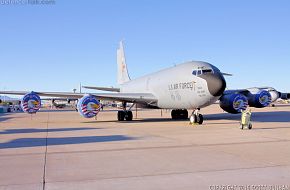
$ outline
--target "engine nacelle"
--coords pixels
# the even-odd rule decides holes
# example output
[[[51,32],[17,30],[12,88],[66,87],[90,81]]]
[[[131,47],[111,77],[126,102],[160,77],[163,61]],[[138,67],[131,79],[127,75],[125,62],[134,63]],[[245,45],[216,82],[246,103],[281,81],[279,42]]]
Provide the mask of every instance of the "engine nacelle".
[[[272,91],[267,91],[270,93],[271,97],[271,102],[275,102],[277,99],[281,97],[281,92],[279,92],[275,90],[270,90]]]
[[[280,98],[284,100],[286,100],[290,99],[290,93],[281,93],[281,94]]]
[[[101,106],[100,102],[97,100],[95,96],[89,95],[85,95],[78,101],[77,108],[80,115],[86,118],[90,118],[94,117],[99,113]]]
[[[28,93],[25,95],[24,96],[21,101],[21,106],[24,112],[26,112],[30,114],[36,113],[40,109],[41,105],[41,100],[39,96],[34,92],[30,92],[32,93]]]
[[[233,94],[229,94],[223,95],[220,99],[220,107],[225,111],[229,113],[234,113],[232,114],[240,113],[247,108],[248,104],[248,100],[247,100],[246,96],[243,95],[238,93],[231,93]]]
[[[256,93],[254,94],[249,93],[247,96],[249,105],[249,106],[259,108],[268,107],[266,106],[270,105],[271,101],[271,95],[268,91],[264,90],[261,90]]]

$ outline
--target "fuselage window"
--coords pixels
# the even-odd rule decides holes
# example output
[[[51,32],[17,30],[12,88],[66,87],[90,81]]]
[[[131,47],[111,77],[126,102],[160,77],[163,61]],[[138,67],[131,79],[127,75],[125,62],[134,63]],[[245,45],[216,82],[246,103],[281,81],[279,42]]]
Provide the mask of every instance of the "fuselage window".
[[[196,70],[193,70],[192,74],[196,76],[197,72]]]
[[[202,70],[198,70],[197,73],[197,75],[201,75],[202,74]]]

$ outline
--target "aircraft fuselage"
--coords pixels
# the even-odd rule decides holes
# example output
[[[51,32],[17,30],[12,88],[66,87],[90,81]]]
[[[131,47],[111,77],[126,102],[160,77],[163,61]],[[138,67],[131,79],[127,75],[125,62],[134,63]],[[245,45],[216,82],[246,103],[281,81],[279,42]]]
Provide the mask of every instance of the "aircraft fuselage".
[[[189,62],[182,64],[166,69],[160,71],[122,84],[121,88],[121,92],[128,93],[140,92],[141,93],[152,93],[158,100],[155,105],[160,108],[169,109],[192,109],[205,107],[217,101],[220,97],[225,88],[225,81],[222,75],[218,69],[212,65],[208,63],[204,62]],[[216,78],[209,76],[217,76]],[[201,73],[207,71],[208,73]],[[211,69],[212,73],[209,72]]]

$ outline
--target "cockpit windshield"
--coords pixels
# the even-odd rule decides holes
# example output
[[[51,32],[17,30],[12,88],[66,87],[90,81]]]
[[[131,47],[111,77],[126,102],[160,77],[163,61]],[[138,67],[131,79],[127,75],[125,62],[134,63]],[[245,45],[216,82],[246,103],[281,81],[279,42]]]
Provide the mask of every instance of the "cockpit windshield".
[[[205,74],[209,73],[213,73],[213,70],[211,69],[206,69],[202,70],[202,73]]]
[[[196,76],[202,75],[205,74],[213,73],[213,70],[211,69],[196,69],[192,71],[192,74]]]

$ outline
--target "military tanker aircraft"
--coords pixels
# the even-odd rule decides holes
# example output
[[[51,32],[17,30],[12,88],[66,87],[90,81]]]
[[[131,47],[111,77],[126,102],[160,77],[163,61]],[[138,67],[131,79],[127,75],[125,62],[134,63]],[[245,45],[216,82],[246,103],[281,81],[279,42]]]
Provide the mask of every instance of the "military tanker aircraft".
[[[83,117],[88,118],[94,117],[99,113],[101,105],[99,100],[108,100],[119,101],[123,103],[123,110],[118,111],[117,116],[118,121],[131,121],[133,118],[131,108],[127,109],[126,103],[132,103],[143,107],[165,109],[172,109],[171,113],[172,119],[188,119],[188,110],[194,110],[189,118],[191,123],[203,124],[203,116],[199,112],[195,111],[215,103],[219,100],[220,107],[226,112],[234,114],[239,113],[249,107],[264,108],[279,98],[286,99],[290,99],[290,93],[282,93],[270,87],[253,88],[232,90],[226,90],[226,81],[223,75],[230,75],[220,71],[217,67],[209,63],[201,61],[190,61],[135,79],[130,79],[125,58],[123,43],[121,41],[117,53],[117,59],[118,73],[117,77],[119,88],[109,87],[93,87],[87,86],[84,88],[106,91],[111,91],[108,93],[92,93],[88,94],[82,93],[58,92],[43,92],[33,91],[29,92],[19,91],[0,91],[0,94],[4,94],[25,95],[22,99],[22,106],[24,111],[28,113],[36,113],[40,108],[40,96],[58,97],[69,99],[78,99],[77,110]]]

